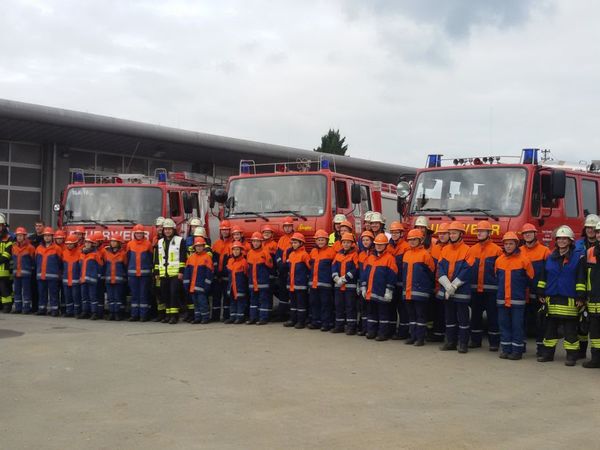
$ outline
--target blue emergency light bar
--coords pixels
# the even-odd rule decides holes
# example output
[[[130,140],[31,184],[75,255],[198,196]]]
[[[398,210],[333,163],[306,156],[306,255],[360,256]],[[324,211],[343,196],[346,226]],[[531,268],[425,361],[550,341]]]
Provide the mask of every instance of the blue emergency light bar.
[[[168,178],[168,174],[166,170],[167,169],[159,168],[155,170],[155,175],[159,183],[167,183]]]
[[[250,172],[250,165],[246,163],[242,163],[240,166],[240,172],[243,174],[249,174]]]
[[[429,154],[427,158],[427,162],[426,167],[428,168],[437,167],[441,167],[442,159],[443,155],[439,154]]]
[[[321,161],[321,169],[324,170],[329,170],[330,168],[330,164],[329,160],[323,159]]]
[[[81,170],[75,170],[74,172],[73,170],[73,175],[72,177],[73,183],[84,183],[85,181],[84,172]]]
[[[531,148],[533,149],[523,149],[522,152],[522,164],[530,164],[537,165],[538,163],[538,157],[539,149],[535,148]]]

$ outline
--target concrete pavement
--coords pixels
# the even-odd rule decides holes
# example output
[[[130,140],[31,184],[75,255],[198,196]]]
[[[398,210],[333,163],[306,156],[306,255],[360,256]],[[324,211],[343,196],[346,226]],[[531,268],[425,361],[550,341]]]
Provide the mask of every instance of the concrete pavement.
[[[553,363],[538,364],[530,352],[523,361],[504,361],[482,348],[465,355],[439,351],[433,343],[419,349],[396,341],[379,343],[362,338],[305,330],[284,329],[280,324],[257,326],[212,324],[205,325],[111,322],[0,314],[0,449],[70,449],[311,448],[599,448],[597,428],[600,423],[600,370],[564,367],[562,351]]]

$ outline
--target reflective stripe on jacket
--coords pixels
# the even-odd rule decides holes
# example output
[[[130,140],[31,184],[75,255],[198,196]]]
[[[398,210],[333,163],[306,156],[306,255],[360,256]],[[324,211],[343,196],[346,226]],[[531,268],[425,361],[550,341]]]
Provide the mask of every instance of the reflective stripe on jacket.
[[[474,244],[470,249],[470,256],[474,259],[471,280],[469,280],[471,284],[471,288],[474,292],[481,293],[485,292],[496,291],[498,287],[498,282],[495,274],[494,267],[497,257],[502,254],[502,249],[488,238],[486,241]]]
[[[77,246],[72,249],[66,248],[63,252],[63,263],[62,278],[63,284],[70,287],[75,285],[76,286],[80,284],[81,276],[81,249]]]
[[[151,276],[153,267],[153,248],[151,243],[148,239],[144,238],[140,240],[133,239],[128,243],[126,248],[128,265],[127,264],[127,269],[128,276]]]
[[[121,284],[127,282],[127,254],[125,250],[120,248],[116,251],[108,247],[103,254],[105,263],[104,268],[104,278],[108,284]]]
[[[434,281],[435,263],[430,251],[425,249],[422,245],[416,248],[409,248],[404,252],[402,260],[403,268],[402,272],[404,289],[403,292],[404,299],[408,301],[425,301],[429,299],[433,293],[434,287]]]
[[[332,279],[337,276],[346,278],[346,283],[336,288],[343,292],[348,288],[354,289],[357,287],[358,279],[358,253],[354,247],[347,252],[342,249],[341,251],[336,254],[332,264],[331,273]]]
[[[44,242],[36,248],[36,275],[38,280],[59,279],[62,266],[62,256],[60,252],[60,249],[56,244],[52,243],[47,246]]]
[[[290,292],[294,292],[296,290],[304,290],[308,289],[309,276],[310,272],[310,257],[303,245],[297,249],[290,251],[287,257],[287,267],[288,271],[287,282],[287,286]]]
[[[227,268],[229,276],[228,283],[228,291],[230,294],[232,300],[243,298],[248,295],[248,282],[247,275],[248,265],[246,259],[241,255],[238,257],[230,257],[227,264]]]
[[[332,287],[331,269],[333,261],[336,255],[336,252],[333,247],[326,246],[323,248],[313,248],[310,253],[310,265],[311,269],[310,276],[310,287],[314,289],[321,287],[328,288]]]
[[[248,253],[246,258],[248,266],[248,278],[251,289],[256,292],[262,289],[268,289],[269,287],[270,276],[273,265],[271,254],[263,247],[256,249],[251,249]]]
[[[35,267],[35,247],[27,239],[21,244],[15,242],[11,248],[13,263],[13,268],[14,276],[18,278],[23,277],[31,277]]]
[[[395,261],[395,257],[385,251],[381,253],[375,252],[369,256],[366,262],[364,279],[366,280],[365,286],[366,288],[366,300],[383,300],[386,289],[394,290],[396,282],[398,270]]]
[[[187,259],[186,265],[184,270],[183,283],[186,289],[191,293],[197,292],[204,293],[208,293],[210,290],[214,276],[213,258],[205,251],[199,254],[195,252]]]
[[[469,246],[461,240],[459,242],[447,244],[442,250],[437,267],[437,279],[446,276],[451,282],[458,278],[464,283],[459,287],[451,298],[452,300],[463,303],[471,301],[471,287],[470,283],[473,264],[473,259],[469,252]],[[440,286],[437,296],[442,299],[445,297],[445,288]]]

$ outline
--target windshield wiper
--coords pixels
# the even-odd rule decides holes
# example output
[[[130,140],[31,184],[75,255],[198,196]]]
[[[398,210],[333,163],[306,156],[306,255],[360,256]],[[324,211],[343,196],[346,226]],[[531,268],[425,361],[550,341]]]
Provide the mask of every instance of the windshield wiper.
[[[307,221],[307,218],[303,215],[298,212],[299,211],[289,210],[279,210],[275,211],[268,211],[268,213],[279,214],[291,214],[305,221]]]
[[[95,220],[89,219],[77,219],[79,220],[74,220],[67,222],[70,223],[92,223],[100,226],[106,229],[108,228],[108,226],[101,222]]]
[[[418,209],[414,211],[417,212],[439,212],[447,216],[452,220],[455,220],[454,216],[451,215],[449,210],[444,209],[440,208],[421,208],[423,209]]]
[[[269,221],[269,219],[265,216],[259,213],[255,212],[248,211],[245,211],[241,212],[230,212],[230,215],[253,215],[258,217],[266,221]]]
[[[488,209],[476,208],[464,208],[462,209],[457,209],[449,211],[451,212],[470,212],[475,213],[480,212],[493,219],[496,221],[500,220],[497,216],[489,212],[490,211],[492,210]]]
[[[137,222],[133,220],[129,219],[114,219],[114,220],[107,221],[109,222],[126,223],[136,224]]]

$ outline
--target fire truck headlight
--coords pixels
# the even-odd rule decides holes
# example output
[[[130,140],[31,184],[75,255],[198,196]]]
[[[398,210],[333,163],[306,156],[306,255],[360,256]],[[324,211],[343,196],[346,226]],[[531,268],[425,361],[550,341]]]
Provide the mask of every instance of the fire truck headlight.
[[[397,186],[397,193],[398,197],[402,199],[406,199],[408,196],[410,192],[410,184],[405,181],[401,181]]]

